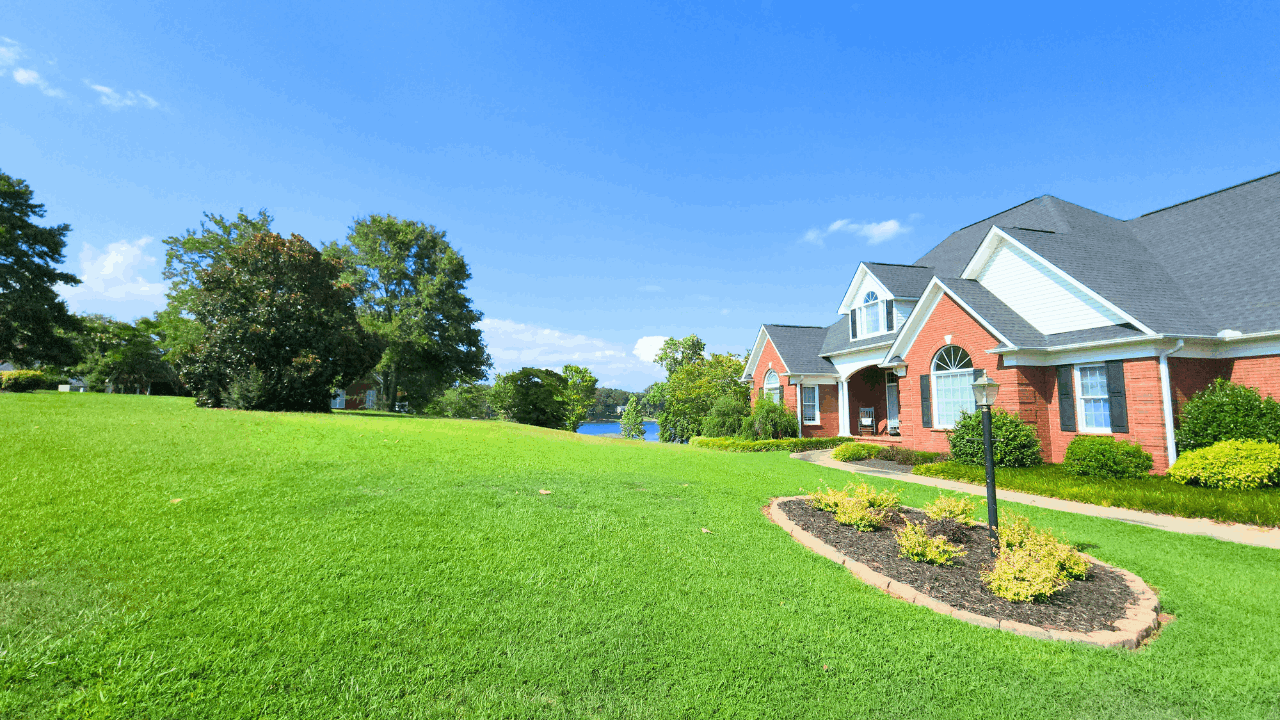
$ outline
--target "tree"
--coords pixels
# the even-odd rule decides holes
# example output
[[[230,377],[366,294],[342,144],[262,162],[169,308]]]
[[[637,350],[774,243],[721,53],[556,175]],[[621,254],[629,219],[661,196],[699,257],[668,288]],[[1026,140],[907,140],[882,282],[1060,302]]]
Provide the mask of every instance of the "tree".
[[[454,418],[489,418],[492,414],[489,399],[491,388],[487,385],[477,383],[457,384],[446,390],[439,398],[432,402],[429,411],[433,414]]]
[[[333,391],[368,374],[383,350],[377,339],[365,331],[358,322],[354,302],[356,289],[340,282],[342,261],[325,258],[302,237],[263,233],[226,250],[220,260],[194,274],[199,286],[193,297],[192,310],[195,321],[204,326],[205,334],[182,367],[183,380],[196,392],[198,405],[209,407],[228,406],[243,409],[328,412]]]
[[[751,410],[746,400],[736,394],[727,394],[721,396],[714,401],[703,421],[700,434],[706,437],[728,437],[737,435],[742,430],[743,420],[751,414]]]
[[[483,315],[474,309],[463,289],[471,276],[465,260],[446,242],[446,233],[434,226],[385,215],[371,215],[357,220],[348,233],[345,244],[326,245],[325,256],[343,259],[346,267],[344,279],[358,289],[357,301],[362,325],[381,340],[385,348],[377,366],[385,403],[395,403],[402,394],[411,407],[420,408],[453,384],[481,381],[492,364],[477,326]]]
[[[563,399],[566,391],[565,377],[555,371],[538,368],[525,367],[518,371],[499,375],[491,397],[495,397],[502,403],[503,415],[519,423],[559,429],[564,428],[568,410]]]
[[[77,318],[70,313],[54,288],[55,284],[78,285],[81,281],[73,275],[55,269],[54,265],[63,262],[67,236],[71,228],[66,223],[45,228],[32,221],[46,215],[45,205],[32,202],[34,194],[25,181],[0,172],[0,359],[25,367],[43,364],[70,366],[78,360],[76,345],[71,336],[80,329]]]
[[[643,439],[646,433],[643,418],[640,411],[640,404],[639,396],[633,395],[627,404],[620,423],[620,434],[626,439]]]
[[[662,366],[670,377],[680,368],[703,360],[705,356],[706,345],[696,334],[692,334],[682,339],[668,338],[656,356],[654,362]]]
[[[636,394],[623,390],[611,388],[596,388],[595,401],[588,413],[588,419],[593,420],[612,419],[620,417],[623,409]]]
[[[566,410],[566,418],[565,429],[575,433],[587,418],[588,411],[595,402],[596,390],[598,380],[588,368],[570,364],[565,364],[561,370],[566,384],[563,400]]]
[[[668,379],[663,387],[664,403],[663,410],[658,414],[659,438],[665,442],[685,442],[701,432],[703,422],[717,398],[729,396],[746,403],[750,390],[739,381],[744,369],[744,362],[739,356],[732,354],[713,354],[709,357],[680,367]]]
[[[156,383],[176,384],[177,377],[173,367],[165,361],[165,351],[160,347],[157,323],[150,318],[142,318],[135,324],[126,323],[101,315],[81,315],[83,330],[75,337],[85,360],[70,370],[70,374],[83,378],[89,389],[99,392],[109,385],[117,392],[132,392],[150,394],[152,385]]]
[[[256,217],[250,217],[240,210],[233,220],[220,215],[205,212],[199,230],[189,229],[183,234],[165,238],[166,262],[163,277],[170,282],[166,308],[156,314],[157,332],[161,338],[160,345],[166,352],[166,359],[179,369],[192,351],[204,338],[205,328],[193,318],[194,301],[201,288],[201,273],[224,261],[227,253],[260,234],[270,232],[273,219],[265,209],[260,209]]]

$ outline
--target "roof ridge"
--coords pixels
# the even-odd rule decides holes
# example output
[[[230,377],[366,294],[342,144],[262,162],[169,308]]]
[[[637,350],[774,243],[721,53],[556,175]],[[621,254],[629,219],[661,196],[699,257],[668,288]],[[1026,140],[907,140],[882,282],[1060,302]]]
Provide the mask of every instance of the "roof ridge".
[[[773,323],[765,323],[766,326],[794,328],[811,329],[825,329],[830,326],[811,326],[797,325]]]
[[[867,264],[872,265],[879,265],[901,267],[906,267],[924,269],[932,269],[932,266],[927,266],[912,264],[889,263],[873,261],[863,261]]]
[[[1272,173],[1249,180],[1212,192],[1161,208],[1138,216],[1140,218],[1155,214],[1218,194],[1269,178],[1280,175],[1280,171]]]

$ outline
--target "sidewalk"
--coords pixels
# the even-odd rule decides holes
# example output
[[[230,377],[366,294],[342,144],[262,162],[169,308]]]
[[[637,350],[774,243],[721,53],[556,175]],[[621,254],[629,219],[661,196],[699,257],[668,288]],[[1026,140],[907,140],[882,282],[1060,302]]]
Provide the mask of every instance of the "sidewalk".
[[[1106,507],[1006,490],[997,488],[997,499],[1050,509],[1116,520],[1183,534],[1208,536],[1225,541],[1270,548],[1280,549],[1280,529],[1230,523],[1222,523],[1207,519],[1196,519],[1144,512],[1125,508]],[[833,460],[829,449],[799,453],[792,453],[791,457],[828,468],[941,488],[947,490],[985,496],[985,487],[949,480],[908,474]]]

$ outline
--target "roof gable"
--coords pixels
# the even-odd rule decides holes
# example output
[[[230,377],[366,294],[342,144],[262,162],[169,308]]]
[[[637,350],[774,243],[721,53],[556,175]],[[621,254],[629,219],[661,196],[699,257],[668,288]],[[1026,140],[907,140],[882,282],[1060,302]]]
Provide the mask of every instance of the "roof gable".
[[[822,375],[835,374],[834,365],[820,355],[829,328],[806,326],[772,325],[764,325],[762,329],[785,364],[788,372],[793,375]]]

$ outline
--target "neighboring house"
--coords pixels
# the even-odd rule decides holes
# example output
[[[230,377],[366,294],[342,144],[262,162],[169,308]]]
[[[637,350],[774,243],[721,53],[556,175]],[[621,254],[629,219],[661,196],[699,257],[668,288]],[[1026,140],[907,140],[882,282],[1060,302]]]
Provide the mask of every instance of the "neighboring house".
[[[798,414],[804,436],[864,435],[867,441],[924,450],[947,450],[947,433],[962,411],[975,410],[970,384],[983,371],[1002,385],[997,404],[1037,427],[1045,459],[1060,463],[1070,439],[1083,432],[1138,442],[1153,455],[1156,473],[1164,471],[1176,457],[1172,422],[1181,404],[1217,377],[1259,388],[1266,396],[1280,393],[1280,183],[1280,172],[1122,222],[1047,194],[955,232],[912,265],[861,262],[838,308],[839,320],[827,327],[763,325],[742,378],[753,385],[753,398],[770,392]]]
[[[352,410],[363,409],[375,409],[377,394],[374,383],[367,380],[352,384],[344,389],[340,389],[331,401],[331,408]]]

